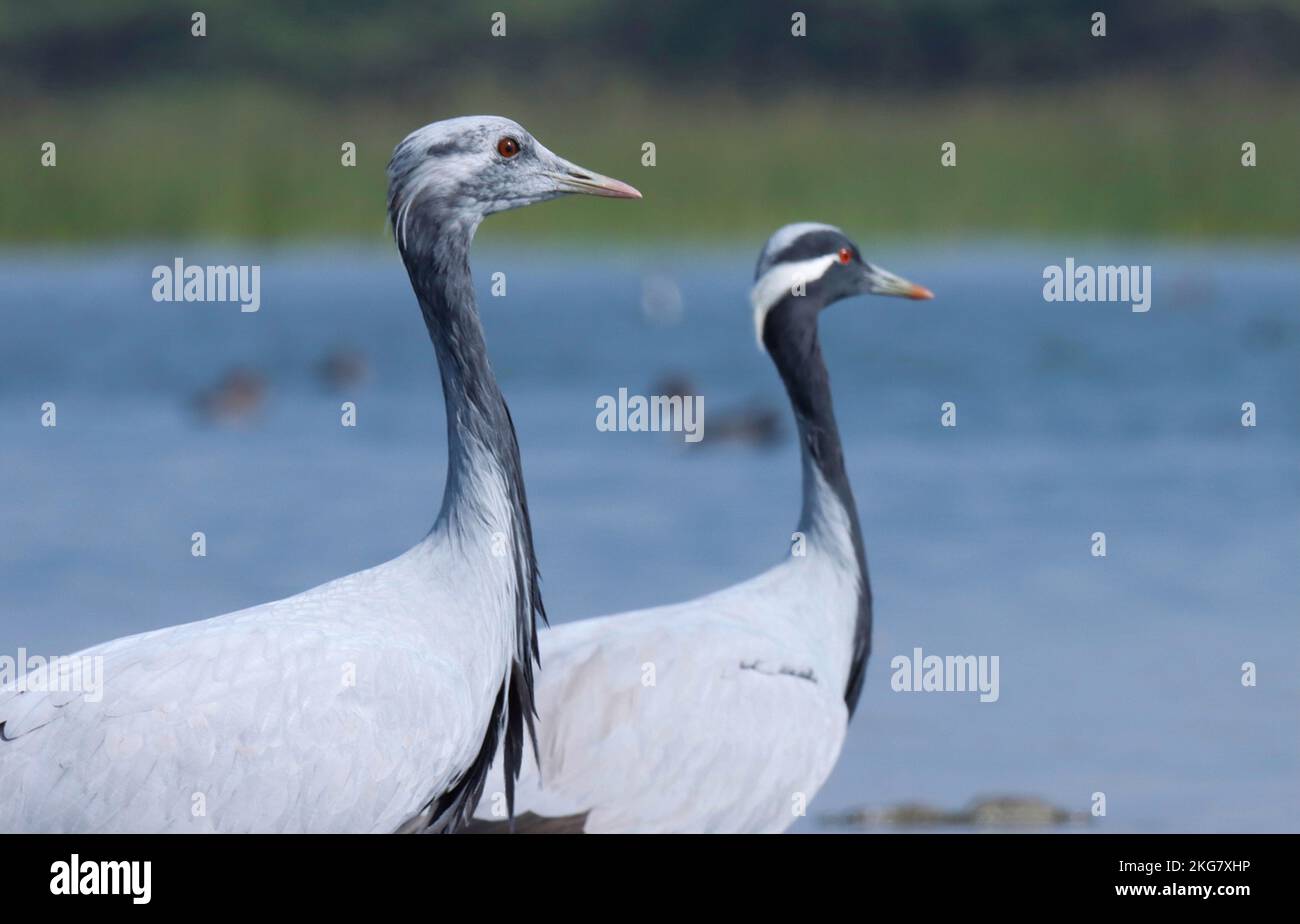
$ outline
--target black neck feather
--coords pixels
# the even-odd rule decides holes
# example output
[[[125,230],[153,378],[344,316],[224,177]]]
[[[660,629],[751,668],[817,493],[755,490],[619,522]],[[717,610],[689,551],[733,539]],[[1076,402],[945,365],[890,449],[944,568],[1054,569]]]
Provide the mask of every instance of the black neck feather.
[[[536,753],[533,663],[538,659],[537,620],[546,621],[516,434],[507,407],[489,363],[469,265],[469,248],[475,226],[456,223],[429,225],[417,218],[411,245],[404,242],[400,249],[436,352],[446,405],[448,436],[448,474],[439,521],[449,529],[487,528],[505,531],[510,541],[514,573],[516,626],[514,655],[508,676],[504,678],[481,749],[475,761],[451,790],[434,799],[426,809],[430,827],[452,832],[468,821],[481,794],[500,736],[504,734],[506,797],[512,814],[514,787],[522,761],[525,727]],[[475,487],[484,481],[471,468],[486,464],[494,467],[510,510],[509,524],[492,523]]]
[[[766,314],[762,339],[781,376],[794,411],[800,439],[803,464],[803,506],[799,530],[813,529],[820,489],[813,472],[825,482],[847,518],[860,579],[859,600],[851,663],[844,695],[851,716],[860,696],[870,649],[872,618],[872,601],[863,541],[857,510],[846,471],[842,445],[833,410],[829,376],[821,351],[817,323],[820,306],[813,297],[787,295]]]

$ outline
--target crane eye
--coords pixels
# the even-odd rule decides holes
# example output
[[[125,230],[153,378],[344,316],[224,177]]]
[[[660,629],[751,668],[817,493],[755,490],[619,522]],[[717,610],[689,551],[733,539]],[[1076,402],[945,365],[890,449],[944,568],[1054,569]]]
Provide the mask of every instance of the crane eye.
[[[845,247],[839,250],[838,255],[838,259],[841,264],[849,264],[852,259],[852,254],[849,248]]]
[[[520,150],[520,145],[516,140],[507,136],[502,138],[498,141],[497,148],[498,153],[503,157],[508,159],[517,155]]]

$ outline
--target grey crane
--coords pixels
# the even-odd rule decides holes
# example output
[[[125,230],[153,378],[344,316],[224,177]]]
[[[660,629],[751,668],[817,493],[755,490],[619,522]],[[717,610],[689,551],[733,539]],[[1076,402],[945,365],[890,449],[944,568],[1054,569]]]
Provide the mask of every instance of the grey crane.
[[[0,691],[0,831],[315,832],[454,831],[470,816],[498,747],[502,750],[507,782],[517,774],[533,705],[536,618],[544,616],[518,449],[507,407],[489,366],[467,258],[476,227],[489,214],[573,193],[637,198],[632,187],[579,168],[549,151],[514,121],[479,115],[437,122],[413,132],[397,146],[389,166],[388,208],[399,248],[436,352],[446,405],[449,462],[441,509],[429,534],[400,557],[285,599],[221,616],[106,642],[78,654],[103,659],[103,698],[23,689]]]

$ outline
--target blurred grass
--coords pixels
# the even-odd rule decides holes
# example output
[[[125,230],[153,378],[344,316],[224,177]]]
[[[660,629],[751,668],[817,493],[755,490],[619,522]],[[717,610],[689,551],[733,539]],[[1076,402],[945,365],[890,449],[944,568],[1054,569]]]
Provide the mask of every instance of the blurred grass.
[[[1050,92],[867,97],[847,91],[761,101],[726,95],[657,94],[639,84],[591,86],[576,83],[534,87],[482,85],[436,97],[423,109],[377,100],[324,101],[257,85],[171,85],[66,98],[29,98],[8,113],[0,137],[0,158],[7,181],[0,199],[0,241],[15,243],[175,238],[285,240],[383,236],[384,168],[393,145],[410,129],[435,119],[471,111],[514,116],[557,153],[638,186],[647,197],[640,203],[575,202],[501,215],[490,226],[492,234],[599,239],[755,237],[786,221],[813,218],[842,224],[860,234],[953,235],[971,234],[1277,238],[1298,236],[1295,153],[1300,147],[1300,89],[1292,86],[1085,86]],[[1240,145],[1248,139],[1258,145],[1259,167],[1240,167]],[[40,145],[48,140],[58,145],[58,167],[40,167]],[[958,166],[939,167],[940,144],[956,141]],[[340,144],[357,142],[358,167],[340,166]],[[657,166],[641,166],[642,141],[657,145]]]

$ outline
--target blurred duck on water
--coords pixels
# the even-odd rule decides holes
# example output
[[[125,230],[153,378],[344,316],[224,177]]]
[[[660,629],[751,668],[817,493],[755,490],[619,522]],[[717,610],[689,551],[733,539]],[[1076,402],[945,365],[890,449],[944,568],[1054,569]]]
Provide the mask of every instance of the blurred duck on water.
[[[267,379],[260,371],[249,367],[236,367],[227,372],[214,386],[199,393],[191,400],[194,411],[203,422],[210,424],[244,424],[250,422],[264,405],[268,387]]]
[[[760,448],[770,448],[780,444],[784,440],[785,432],[782,426],[782,417],[778,409],[759,404],[711,413],[702,439],[698,445],[716,445],[725,441]],[[672,373],[663,377],[652,386],[651,393],[668,397],[687,397],[700,394],[692,380],[684,374]]]

